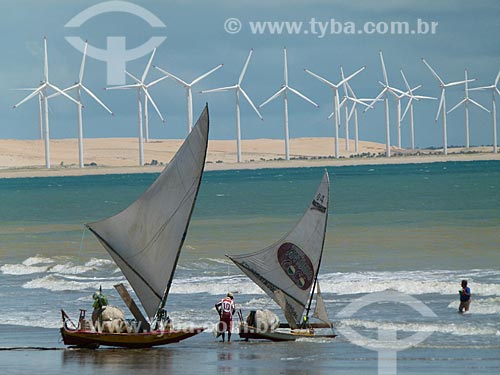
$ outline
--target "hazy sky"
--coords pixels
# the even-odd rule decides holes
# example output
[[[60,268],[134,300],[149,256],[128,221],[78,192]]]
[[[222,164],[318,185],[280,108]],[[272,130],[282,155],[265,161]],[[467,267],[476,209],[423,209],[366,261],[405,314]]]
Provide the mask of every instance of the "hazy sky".
[[[242,85],[257,106],[280,88],[283,82],[283,47],[287,46],[289,69],[289,84],[320,104],[319,110],[294,95],[289,96],[290,138],[334,136],[333,122],[326,119],[332,109],[332,90],[304,72],[306,68],[334,82],[340,81],[340,65],[349,74],[366,64],[366,69],[350,82],[358,97],[375,97],[380,90],[379,80],[383,79],[378,50],[383,50],[390,85],[403,89],[404,85],[399,70],[403,68],[411,86],[424,85],[415,93],[438,97],[440,93],[435,79],[421,61],[423,56],[446,81],[462,80],[467,67],[470,78],[478,78],[470,87],[491,84],[500,69],[500,1],[418,0],[337,1],[333,0],[291,1],[165,1],[137,0],[130,2],[147,10],[167,27],[153,27],[138,15],[122,12],[107,12],[88,19],[78,27],[64,27],[72,18],[91,6],[99,4],[106,9],[126,9],[129,5],[99,1],[21,0],[0,2],[0,36],[3,53],[0,62],[0,138],[35,139],[38,135],[38,107],[35,99],[16,109],[11,108],[27,94],[11,89],[37,86],[43,78],[43,36],[48,40],[50,81],[63,89],[77,80],[82,54],[64,38],[70,36],[88,39],[90,45],[104,50],[109,48],[108,40],[125,40],[127,50],[139,47],[152,37],[167,37],[159,47],[153,63],[189,81],[221,63],[225,66],[194,87],[194,119],[207,101],[211,111],[211,139],[235,139],[235,98],[232,92],[199,94],[200,90],[235,84],[250,49],[255,50]],[[137,137],[137,99],[135,91],[104,91],[108,81],[106,62],[88,57],[84,81],[117,115],[111,117],[87,96],[83,96],[85,137]],[[150,106],[150,135],[155,138],[183,138],[186,134],[185,90],[168,78],[150,90],[166,120],[163,125]],[[241,98],[242,139],[267,138],[283,138],[283,104],[280,98],[260,109],[265,121],[259,119],[248,104]],[[415,103],[415,132],[417,147],[442,146],[441,121],[435,122],[438,100]],[[76,106],[64,98],[55,98],[50,101],[51,138],[77,138]],[[384,104],[380,104],[360,117],[360,139],[385,142]],[[491,116],[472,106],[470,110],[471,144],[492,144]],[[464,108],[448,114],[448,145],[465,145]],[[296,30],[288,30],[284,23],[282,33],[256,29],[257,22],[295,22]],[[126,64],[126,69],[134,75],[141,76],[149,57],[149,53]],[[447,91],[448,110],[464,97],[464,87],[460,86]],[[390,34],[390,22],[407,22],[411,31],[407,35]],[[491,110],[491,94],[473,92],[472,97]],[[391,99],[392,144],[396,144],[395,105]],[[403,146],[409,146],[408,118],[403,123]],[[145,81],[150,82],[162,76],[153,68]],[[430,28],[434,21],[434,34]]]

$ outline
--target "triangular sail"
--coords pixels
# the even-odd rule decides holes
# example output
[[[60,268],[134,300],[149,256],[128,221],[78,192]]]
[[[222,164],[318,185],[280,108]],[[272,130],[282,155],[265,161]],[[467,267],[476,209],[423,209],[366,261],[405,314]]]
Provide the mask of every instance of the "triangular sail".
[[[243,272],[266,292],[282,309],[286,319],[292,328],[296,328],[300,323],[302,315],[311,296],[311,292],[316,280],[322,255],[328,214],[329,196],[329,178],[326,171],[310,205],[296,226],[280,240],[274,244],[258,252],[235,256],[228,256]]]
[[[331,323],[328,317],[327,311],[322,297],[320,288],[319,283],[317,283],[316,292],[316,304],[315,309],[313,313],[313,317],[314,317],[330,325],[331,325]]]
[[[171,161],[145,193],[123,211],[112,217],[86,225],[96,236],[108,251],[131,285],[150,319],[155,315],[159,306],[165,303],[182,245],[184,241],[201,180],[207,152],[209,119],[207,106],[202,113],[195,126]]]

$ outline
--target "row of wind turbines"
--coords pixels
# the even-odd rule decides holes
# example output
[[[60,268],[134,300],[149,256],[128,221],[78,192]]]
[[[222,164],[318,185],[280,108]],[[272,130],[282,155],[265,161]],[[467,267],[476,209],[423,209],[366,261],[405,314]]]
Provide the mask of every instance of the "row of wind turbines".
[[[413,93],[422,86],[411,87],[403,71],[400,71],[406,88],[400,89],[390,86],[382,51],[379,52],[383,76],[383,81],[378,81],[382,89],[375,98],[357,98],[349,82],[366,68],[362,67],[346,77],[340,66],[340,81],[335,83],[305,68],[305,72],[329,87],[333,94],[333,111],[328,118],[332,118],[335,132],[334,156],[339,159],[339,130],[341,126],[341,110],[344,109],[345,149],[349,152],[349,122],[354,115],[355,150],[357,154],[359,145],[358,132],[358,106],[363,106],[363,113],[373,108],[377,102],[383,101],[385,106],[386,156],[391,157],[389,96],[396,101],[396,122],[399,149],[401,146],[401,122],[409,112],[411,148],[415,150],[413,104],[421,100],[436,100],[437,98],[419,95]],[[189,82],[185,81],[173,74],[153,64],[156,48],[152,53],[140,78],[126,71],[125,73],[133,80],[132,84],[104,88],[108,90],[137,90],[139,155],[139,164],[144,166],[144,154],[143,143],[149,141],[149,113],[148,108],[150,102],[161,121],[165,120],[149,91],[151,87],[166,79],[170,78],[185,88],[186,96],[187,132],[189,133],[193,125],[193,86],[221,68],[223,64],[217,66]],[[48,99],[62,95],[77,105],[79,157],[79,166],[84,168],[82,109],[81,95],[84,91],[105,110],[113,115],[112,111],[90,90],[83,83],[87,46],[86,42],[77,83],[63,90],[50,83],[48,69],[47,38],[44,38],[44,78],[39,87],[20,90],[31,90],[31,93],[14,106],[15,108],[35,97],[39,99],[39,125],[41,138],[45,140],[45,166],[50,169],[50,140]],[[469,103],[487,112],[491,111],[469,97],[469,91],[478,90],[492,90],[493,152],[497,153],[496,116],[496,94],[500,95],[498,85],[500,78],[500,70],[493,84],[470,89],[468,84],[476,79],[469,79],[465,69],[465,80],[445,83],[426,60],[422,60],[437,81],[441,92],[436,120],[441,116],[443,129],[443,153],[447,155],[447,128],[446,115],[463,105],[465,109],[466,147],[469,148]],[[287,51],[284,47],[284,82],[277,91],[257,107],[241,86],[253,53],[253,48],[249,53],[238,79],[233,85],[200,91],[201,94],[229,91],[234,91],[235,99],[237,162],[241,162],[241,140],[240,95],[245,99],[260,119],[264,118],[258,110],[280,96],[283,101],[285,152],[286,161],[290,159],[289,135],[288,95],[292,93],[315,107],[320,107],[313,100],[289,85]],[[446,89],[464,84],[466,96],[450,110],[446,111]],[[163,76],[146,84],[146,79],[152,66]],[[407,99],[406,109],[401,113],[401,103],[402,99]],[[70,91],[75,91],[75,97],[68,95]]]

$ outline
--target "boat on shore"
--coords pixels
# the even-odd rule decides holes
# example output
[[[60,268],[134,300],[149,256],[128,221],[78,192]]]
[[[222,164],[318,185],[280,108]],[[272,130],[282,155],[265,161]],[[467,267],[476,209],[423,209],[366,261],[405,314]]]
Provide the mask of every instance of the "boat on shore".
[[[328,216],[330,181],[326,170],[320,184],[309,206],[295,227],[278,241],[263,250],[243,255],[227,255],[238,267],[272,299],[278,304],[284,314],[287,323],[277,325],[278,318],[257,320],[259,315],[254,310],[244,319],[240,311],[239,336],[245,340],[254,339],[261,339],[275,341],[293,341],[299,338],[335,337],[332,324],[329,320],[318,282],[318,276],[323,252]],[[309,318],[314,297],[316,301],[312,317],[319,319],[320,323],[310,323]],[[328,328],[333,330],[325,334],[318,334],[318,328]]]
[[[107,306],[100,302],[93,314],[97,313],[98,317],[89,321],[85,310],[80,310],[80,315],[77,323],[73,323],[65,311],[62,311],[63,326],[60,330],[65,345],[80,347],[96,348],[102,345],[132,348],[144,348],[178,342],[204,331],[206,327],[194,327],[175,329],[166,311],[166,303],[182,247],[185,239],[202,178],[208,145],[209,115],[207,105],[192,130],[171,161],[154,182],[136,201],[119,213],[101,221],[85,224],[108,252],[121,270],[140,301],[143,311],[137,305],[124,286],[120,284],[115,287],[135,318],[132,323],[119,318],[114,322],[103,319]],[[97,294],[94,298],[100,301],[101,296]]]

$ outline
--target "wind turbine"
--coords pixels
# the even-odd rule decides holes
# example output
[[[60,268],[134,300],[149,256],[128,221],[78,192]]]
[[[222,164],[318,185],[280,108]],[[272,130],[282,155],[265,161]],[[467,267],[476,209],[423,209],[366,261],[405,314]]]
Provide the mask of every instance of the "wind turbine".
[[[498,85],[500,78],[500,69],[493,84],[491,85],[473,88],[469,90],[491,90],[492,94],[492,114],[493,136],[493,152],[496,153],[498,152],[497,145],[497,133],[496,110],[496,103],[495,94],[500,95],[500,90],[498,89]]]
[[[319,107],[316,103],[306,96],[288,85],[288,68],[287,55],[286,48],[284,48],[284,83],[278,91],[258,106],[261,108],[282,94],[283,99],[284,119],[285,146],[285,152],[286,160],[290,160],[289,145],[289,137],[288,114],[288,99],[287,95],[289,91],[318,108]]]
[[[463,104],[465,109],[465,120],[466,142],[466,147],[468,150],[470,145],[469,138],[469,111],[468,104],[469,102],[473,104],[479,108],[489,113],[490,111],[469,97],[469,93],[468,82],[476,81],[474,80],[476,79],[468,80],[467,68],[465,71],[465,97],[451,109],[446,113],[449,114]]]
[[[188,134],[190,133],[193,125],[193,114],[192,91],[192,86],[193,86],[223,66],[223,64],[221,64],[216,67],[202,75],[196,78],[190,83],[188,83],[176,76],[157,66],[152,65],[156,69],[180,84],[186,89],[186,94],[187,116],[187,126]]]
[[[150,95],[148,89],[163,80],[167,78],[167,76],[162,77],[146,85],[145,80],[151,66],[156,51],[156,47],[152,53],[140,80],[138,78],[126,71],[124,72],[137,83],[132,84],[105,88],[105,90],[130,89],[137,89],[138,113],[139,146],[139,165],[143,167],[144,163],[143,136],[143,126],[142,99],[141,94],[144,94],[144,119],[146,134],[146,142],[149,142],[148,119],[148,100],[150,101],[163,123],[165,121],[152,97]]]
[[[81,89],[85,92],[93,99],[103,108],[113,116],[113,113],[96,95],[83,84],[83,78],[85,67],[86,57],[87,51],[88,43],[86,40],[80,68],[79,77],[78,81],[74,85],[63,90],[63,92],[68,92],[75,89],[76,95],[76,100],[81,103]],[[80,168],[84,168],[83,147],[83,140],[82,107],[81,105],[77,105],[78,127],[78,134],[79,156],[79,164]],[[50,98],[60,95],[58,92],[48,97]]]
[[[355,152],[358,153],[359,149],[358,126],[358,119],[356,105],[359,104],[369,107],[369,105],[365,103],[373,99],[358,99],[354,93],[351,86],[349,85],[348,81],[343,82],[344,93],[344,97],[340,105],[339,109],[344,105],[345,113],[345,147],[346,151],[349,151],[349,122],[354,113],[355,133]],[[340,68],[342,80],[346,79],[345,78],[342,65]],[[349,112],[348,103],[350,100],[352,103],[351,109]],[[331,118],[334,114],[333,111],[332,114],[327,118]]]
[[[404,112],[401,118],[402,122],[409,109],[410,113],[410,127],[411,145],[411,149],[415,151],[414,132],[414,121],[413,104],[413,100],[419,101],[420,100],[436,100],[437,98],[427,96],[415,95],[413,93],[419,86],[413,89],[410,86],[402,69],[400,71],[406,86],[409,97],[408,103]]]
[[[251,49],[241,72],[238,80],[236,84],[229,86],[201,91],[200,93],[206,93],[228,91],[234,90],[235,96],[236,125],[237,141],[237,163],[241,162],[241,137],[240,118],[240,113],[239,96],[240,92],[257,114],[262,121],[264,119],[250,98],[241,86],[242,82],[251,58],[254,49]]]
[[[365,112],[372,107],[374,103],[378,101],[380,98],[384,97],[385,111],[386,133],[386,156],[389,157],[391,156],[390,143],[391,145],[390,136],[390,130],[389,107],[389,102],[388,93],[391,93],[396,99],[398,112],[400,112],[400,96],[405,95],[402,91],[389,86],[388,77],[384,61],[383,55],[381,50],[379,50],[379,54],[383,73],[384,82],[378,82],[384,87],[370,105],[371,106],[363,111]],[[400,113],[398,113],[398,124],[400,120]]]
[[[49,81],[48,59],[47,44],[47,38],[44,36],[44,78],[39,87],[33,90],[29,95],[13,106],[14,109],[38,95],[39,105],[39,122],[40,120],[40,108],[41,102],[43,99],[44,109],[44,130],[45,150],[45,164],[47,169],[51,168],[50,161],[50,143],[49,120],[48,95],[48,90],[51,89],[61,94],[78,105],[80,106],[81,104]]]
[[[343,84],[351,79],[365,69],[364,66],[346,78],[341,79],[341,81],[335,84],[316,74],[307,69],[305,69],[306,72],[315,78],[329,86],[333,92],[333,111],[335,134],[335,158],[339,158],[339,135],[340,111],[340,105],[339,100],[338,91]]]
[[[447,149],[447,130],[446,113],[447,115],[446,106],[446,89],[450,87],[460,85],[465,83],[467,81],[458,81],[445,83],[441,78],[435,71],[427,62],[423,57],[422,60],[425,65],[426,65],[436,79],[441,90],[441,95],[438,109],[435,121],[437,121],[439,117],[440,113],[442,113],[443,138],[443,152],[446,156],[448,152]]]
[[[370,107],[366,102],[372,102],[374,99],[357,98],[352,88],[348,82],[344,82],[344,86],[347,90],[340,106],[345,105],[346,109],[346,117],[345,121],[348,129],[348,124],[352,116],[354,115],[354,121],[355,143],[355,153],[359,153],[359,145],[358,122],[358,118],[357,105],[360,104],[366,107]],[[348,112],[347,104],[348,100],[352,102],[351,110]],[[328,120],[329,119],[334,116],[334,111],[328,116]],[[341,74],[343,74],[343,71],[341,67]],[[345,138],[348,138],[347,133]],[[346,146],[346,150],[348,150],[347,145]]]

